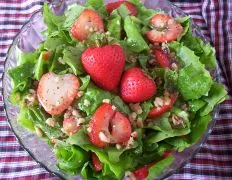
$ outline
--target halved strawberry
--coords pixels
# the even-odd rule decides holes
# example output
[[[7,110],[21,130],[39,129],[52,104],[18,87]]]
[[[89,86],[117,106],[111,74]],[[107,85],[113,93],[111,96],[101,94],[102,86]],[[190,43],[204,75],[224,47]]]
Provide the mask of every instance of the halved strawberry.
[[[91,158],[93,167],[95,171],[101,171],[102,169],[102,165],[99,159],[95,153],[91,153]]]
[[[82,41],[86,39],[90,33],[95,32],[93,31],[103,32],[104,30],[104,26],[103,21],[100,15],[96,12],[93,10],[87,9],[83,11],[75,22],[72,26],[71,31],[72,36],[79,41]]]
[[[133,103],[142,102],[147,100],[151,98],[156,92],[156,85],[154,81],[145,74],[142,70],[143,69],[137,68],[136,67],[134,68],[128,69],[123,75],[121,82],[120,92],[123,100],[129,103]]]
[[[127,7],[130,12],[130,15],[135,16],[137,15],[137,10],[134,4],[130,2],[126,1],[119,1],[115,2],[109,3],[106,5],[106,9],[109,14],[111,14],[113,10],[114,10],[120,7],[121,4],[123,4]]]
[[[171,94],[170,97],[170,102],[167,104],[162,105],[164,106],[158,107],[153,107],[150,111],[148,115],[149,118],[155,118],[160,116],[163,115],[163,114],[171,109],[173,105],[176,101],[178,97],[178,95],[176,94]]]
[[[37,91],[38,100],[43,107],[49,114],[54,115],[60,114],[71,105],[71,104],[77,95],[78,89],[80,85],[80,83],[78,79],[75,75],[71,74],[66,74],[61,76],[56,74],[52,72],[50,72],[43,75],[40,80],[39,83]]]
[[[48,61],[50,58],[52,54],[52,51],[46,51],[42,52],[43,61],[44,60]]]
[[[80,125],[79,125],[74,117],[70,117],[68,118],[64,118],[63,125],[63,130],[67,135],[71,135],[78,131],[80,129]]]
[[[170,66],[170,60],[167,54],[161,49],[154,48],[152,51],[152,53],[155,59],[159,66],[166,68],[169,68]]]
[[[153,16],[151,20],[151,24],[153,28],[152,30],[145,33],[146,36],[148,40],[152,43],[156,43],[169,42],[175,40],[182,34],[183,30],[183,28],[179,22],[175,20],[171,17],[165,14],[157,14]]]
[[[90,121],[89,126],[90,131],[88,133],[89,138],[92,143],[98,147],[104,147],[110,144],[120,143],[128,141],[130,137],[132,129],[131,130],[131,125],[129,120],[126,116],[115,110],[113,110],[111,105],[106,103],[103,103],[95,112]]]

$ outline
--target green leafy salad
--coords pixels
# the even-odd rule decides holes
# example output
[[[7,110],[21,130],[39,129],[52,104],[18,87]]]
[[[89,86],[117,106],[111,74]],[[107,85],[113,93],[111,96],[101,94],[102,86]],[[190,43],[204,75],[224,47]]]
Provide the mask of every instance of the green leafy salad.
[[[161,11],[148,9],[138,0],[119,1],[105,5],[102,0],[88,0],[85,6],[76,4],[70,5],[62,16],[55,16],[46,3],[43,8],[43,18],[48,28],[42,33],[46,38],[35,52],[31,53],[21,52],[17,67],[9,69],[8,73],[12,80],[13,88],[10,98],[11,102],[21,108],[18,117],[18,124],[44,138],[53,149],[58,161],[57,166],[60,170],[71,175],[81,174],[84,179],[120,179],[124,177],[128,179],[152,179],[164,171],[174,160],[172,152],[176,151],[180,152],[198,142],[212,119],[212,112],[215,106],[227,99],[227,93],[223,85],[215,81],[211,75],[216,67],[215,50],[211,46],[192,34],[190,17],[183,17],[176,19]]]

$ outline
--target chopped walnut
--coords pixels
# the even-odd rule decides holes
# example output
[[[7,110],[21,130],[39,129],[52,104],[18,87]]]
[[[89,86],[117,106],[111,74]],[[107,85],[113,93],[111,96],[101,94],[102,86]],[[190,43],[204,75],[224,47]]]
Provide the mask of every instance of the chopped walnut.
[[[35,129],[36,134],[40,137],[43,137],[44,136],[44,132],[40,129],[42,128],[40,128],[36,126],[34,127]]]
[[[140,103],[135,103],[137,104],[129,104],[131,110],[133,111],[137,114],[142,114],[143,111],[140,105]]]
[[[138,128],[142,128],[144,125],[143,126],[143,121],[141,117],[139,117],[138,119],[137,117],[137,121],[136,124]]]
[[[111,100],[109,99],[102,99],[104,100],[101,102],[106,103],[110,104],[111,102]]]
[[[25,98],[24,100],[26,105],[28,106],[32,106],[36,103],[37,99],[36,91],[34,89],[30,89],[29,92],[29,93]]]
[[[173,124],[173,125],[177,126],[184,123],[184,119],[183,118],[178,116],[174,114],[173,114],[171,118],[171,120]]]
[[[138,134],[135,130],[134,132],[132,132],[130,137],[126,145],[125,149],[131,149],[134,145],[136,138],[137,140]]]
[[[57,121],[53,118],[49,118],[46,120],[46,124],[52,127],[54,127],[58,125]]]
[[[136,180],[136,178],[134,174],[130,171],[127,171],[126,170],[125,175],[124,179],[127,180]]]

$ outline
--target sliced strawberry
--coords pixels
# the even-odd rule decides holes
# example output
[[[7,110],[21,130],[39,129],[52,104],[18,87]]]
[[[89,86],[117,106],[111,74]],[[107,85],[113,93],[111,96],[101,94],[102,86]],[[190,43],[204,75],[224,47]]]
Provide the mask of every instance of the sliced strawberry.
[[[150,169],[146,166],[143,167],[138,169],[134,171],[133,170],[134,177],[135,175],[136,180],[145,180],[148,175],[148,169]]]
[[[169,111],[172,107],[173,105],[176,101],[178,97],[178,95],[177,94],[173,94],[170,96],[170,100],[171,99],[169,104],[164,105],[160,107],[153,107],[150,111],[148,115],[149,118],[154,118],[159,117],[165,113],[165,112]]]
[[[163,153],[163,158],[166,158],[174,151],[171,149],[167,150]]]
[[[92,10],[86,9],[80,15],[71,28],[71,32],[72,36],[78,40],[78,41],[82,41],[86,39],[90,33],[95,32],[93,31],[103,32],[104,30],[104,26],[103,21],[100,15],[96,12]]]
[[[78,131],[80,128],[80,124],[79,126],[75,118],[73,117],[69,117],[71,118],[65,118],[63,122],[63,130],[67,135],[71,135]]]
[[[124,74],[121,81],[121,86],[120,90],[122,99],[125,101],[129,103],[133,103],[142,102],[147,100],[151,98],[156,92],[156,85],[154,81],[152,79],[145,75],[145,73],[139,68],[130,68],[132,69],[128,69]]]
[[[130,2],[126,1],[118,1],[116,2],[109,3],[106,5],[106,9],[109,14],[111,14],[113,10],[117,9],[118,8],[123,4],[127,7],[130,12],[130,15],[135,16],[137,16],[137,10],[134,4]]]
[[[131,132],[131,127],[129,119],[118,111],[112,109],[112,107],[110,104],[104,103],[97,109],[92,117],[90,122],[89,125],[90,130],[88,134],[91,142],[98,147],[104,147],[111,143],[113,144],[118,143],[125,142],[129,140]]]
[[[179,22],[175,20],[171,17],[165,14],[157,14],[153,16],[151,20],[151,24],[152,24],[153,28],[152,30],[145,33],[146,36],[148,40],[152,43],[156,43],[169,42],[175,40],[182,34],[183,30],[183,28]]]
[[[50,72],[43,75],[40,80],[39,83],[37,91],[38,100],[43,107],[49,114],[54,115],[60,114],[71,105],[71,104],[77,95],[78,89],[80,85],[78,78],[75,75],[71,74],[66,74],[61,76],[56,74],[52,72]]]
[[[132,129],[131,130],[131,125],[127,117],[121,113],[120,112],[116,112],[114,117],[111,121],[112,133],[111,132],[112,138],[112,142],[118,143],[122,143],[128,141],[130,137]]]
[[[44,60],[48,61],[50,58],[52,54],[52,52],[50,51],[46,51],[42,52],[43,61]]]
[[[155,58],[155,59],[159,66],[166,68],[169,68],[170,66],[170,60],[168,56],[164,51],[160,49],[154,48],[152,51],[152,53]]]
[[[106,90],[110,91],[115,90],[119,83],[125,64],[125,56],[124,51],[122,47],[118,45],[108,45],[101,47],[97,47],[87,48],[84,53],[83,53],[81,58],[82,62],[82,64],[86,72],[90,75],[91,79],[92,80],[100,87]]]
[[[99,159],[95,153],[91,153],[91,158],[93,167],[96,172],[97,170],[97,172],[102,170],[102,165]]]

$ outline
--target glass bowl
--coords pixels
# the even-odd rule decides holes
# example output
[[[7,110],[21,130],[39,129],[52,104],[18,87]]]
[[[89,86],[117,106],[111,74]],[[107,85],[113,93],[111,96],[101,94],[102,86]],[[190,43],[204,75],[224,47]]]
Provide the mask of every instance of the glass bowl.
[[[12,105],[9,101],[9,96],[12,89],[11,82],[10,78],[7,73],[9,69],[17,65],[19,48],[24,51],[31,52],[35,50],[38,46],[40,42],[44,40],[44,38],[41,33],[46,27],[43,21],[42,12],[40,11],[35,13],[27,23],[23,27],[14,40],[13,43],[9,49],[5,63],[5,69],[3,77],[3,93],[5,110],[7,115],[8,121],[11,128],[18,140],[22,147],[31,155],[33,159],[37,162],[43,167],[53,174],[63,179],[81,179],[81,176],[73,176],[66,174],[58,169],[56,166],[57,161],[51,147],[49,147],[47,143],[36,135],[19,126],[17,122],[17,116],[19,112],[19,108]],[[211,132],[216,120],[218,116],[218,108],[215,108],[213,115],[213,119],[208,125],[207,129],[198,142],[194,145],[188,148],[181,152],[174,152],[173,154],[175,158],[174,162],[168,167],[158,177],[154,177],[154,179],[162,179],[167,177],[175,173],[188,162],[189,162],[200,149],[203,144]],[[146,7],[156,9],[164,10],[169,14],[175,17],[181,17],[186,15],[183,11],[168,1],[166,0],[143,0]],[[80,3],[82,4],[86,1],[80,0],[59,1],[58,5],[57,2],[51,5],[55,13],[60,14],[64,12],[64,8],[74,3]],[[206,38],[202,34],[199,28],[193,23],[192,28],[195,35],[200,37],[206,42],[207,42]],[[106,3],[111,2],[116,0],[107,0]],[[216,72],[213,74],[217,74],[217,70]]]

